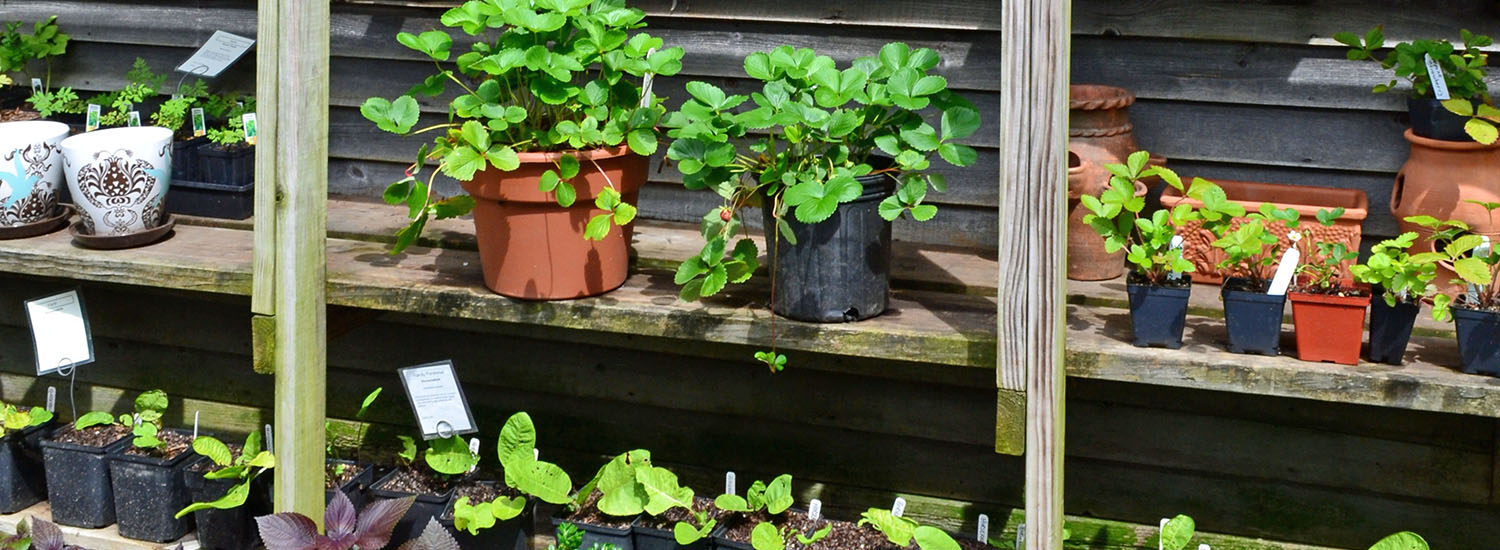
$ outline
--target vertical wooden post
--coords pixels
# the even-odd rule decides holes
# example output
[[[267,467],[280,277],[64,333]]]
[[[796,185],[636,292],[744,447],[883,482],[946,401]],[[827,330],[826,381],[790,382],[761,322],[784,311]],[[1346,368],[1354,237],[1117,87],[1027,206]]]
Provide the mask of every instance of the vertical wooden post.
[[[1066,235],[1065,213],[1069,39],[1069,0],[1018,0],[1002,2],[1002,73],[999,224],[1000,248],[997,381],[1001,391],[1026,391],[1026,550],[1059,550],[1062,546],[1064,407],[1064,310]]]
[[[272,325],[276,397],[274,441],[279,464],[275,472],[275,510],[300,512],[321,522],[324,505],[324,427],[326,392],[326,236],[330,13],[329,0],[259,0],[257,100],[259,133],[257,171],[255,280],[252,306],[260,321]]]

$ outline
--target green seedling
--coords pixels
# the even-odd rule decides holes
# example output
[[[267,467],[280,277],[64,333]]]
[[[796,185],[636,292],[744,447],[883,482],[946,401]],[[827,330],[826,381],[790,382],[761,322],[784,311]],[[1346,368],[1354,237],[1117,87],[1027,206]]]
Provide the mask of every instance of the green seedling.
[[[1246,213],[1238,226],[1230,230],[1226,225],[1212,245],[1224,253],[1225,259],[1216,264],[1218,268],[1225,271],[1228,276],[1243,278],[1254,292],[1264,290],[1269,284],[1265,276],[1266,269],[1279,261],[1282,251],[1280,238],[1268,228],[1278,224],[1289,229],[1296,229],[1300,223],[1300,216],[1294,208],[1279,209],[1268,203],[1263,203],[1256,212]]]
[[[934,527],[919,524],[913,520],[895,515],[889,509],[871,508],[864,513],[858,525],[863,526],[867,525],[886,536],[888,540],[902,548],[909,547],[914,539],[920,550],[959,550],[959,544],[947,533]]]
[[[1309,237],[1298,243],[1302,248],[1302,260],[1295,271],[1300,281],[1298,286],[1300,291],[1316,293],[1331,293],[1342,290],[1346,272],[1345,263],[1355,260],[1358,256],[1358,250],[1350,250],[1344,242],[1316,241]],[[1339,207],[1332,210],[1320,209],[1316,214],[1316,218],[1323,227],[1332,227],[1338,218],[1344,214],[1344,208]]]
[[[221,498],[209,502],[196,502],[180,510],[175,517],[180,518],[195,511],[209,509],[232,509],[243,505],[248,497],[252,482],[267,471],[275,467],[275,456],[269,451],[263,450],[261,432],[252,430],[246,438],[238,456],[234,456],[230,448],[219,440],[210,436],[199,436],[193,440],[192,447],[195,452],[210,459],[218,468],[204,475],[205,479],[216,480],[224,479],[238,480]]]

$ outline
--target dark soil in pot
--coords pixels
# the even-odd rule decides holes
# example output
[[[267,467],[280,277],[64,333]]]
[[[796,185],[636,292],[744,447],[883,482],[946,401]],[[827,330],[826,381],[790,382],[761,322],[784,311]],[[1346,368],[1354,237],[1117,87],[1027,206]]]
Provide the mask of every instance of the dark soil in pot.
[[[1492,310],[1481,310],[1453,307],[1452,312],[1455,323],[1457,344],[1461,359],[1461,370],[1466,373],[1500,376],[1500,311]]]
[[[54,522],[62,525],[85,528],[101,528],[115,523],[116,518],[109,463],[111,455],[128,443],[129,430],[119,425],[94,426],[78,432],[70,423],[52,432],[51,439],[41,441],[47,481],[48,498]]]
[[[889,302],[889,276],[891,261],[891,224],[878,214],[879,203],[895,190],[895,181],[886,174],[859,177],[865,193],[852,201],[839,205],[831,217],[817,224],[802,224],[789,209],[786,219],[797,241],[795,245],[784,237],[777,241],[775,229],[777,225],[770,209],[762,209],[767,243],[778,242],[776,250],[765,251],[774,279],[774,297],[771,310],[784,317],[809,322],[851,322],[873,317],[885,312]]]
[[[253,523],[253,515],[249,507],[257,500],[258,495],[248,495],[244,505],[230,509],[209,509],[196,511],[192,514],[198,529],[198,538],[201,548],[208,550],[250,550],[259,542],[258,530]],[[202,457],[191,464],[186,470],[185,481],[193,502],[210,502],[223,497],[233,487],[238,484],[239,479],[206,479],[205,474],[219,468],[208,457]],[[238,445],[229,445],[232,456],[239,458],[242,448]],[[252,494],[258,484],[252,483]]]
[[[584,502],[582,507],[572,514],[554,516],[552,521],[554,526],[564,522],[572,523],[583,531],[581,549],[591,549],[595,543],[616,545],[620,550],[634,550],[631,524],[634,518],[622,518],[605,514],[597,508],[597,501],[603,495],[596,490]],[[562,513],[566,513],[565,507]]]
[[[1148,279],[1132,271],[1127,278],[1127,290],[1135,347],[1159,346],[1174,349],[1181,348],[1192,278],[1186,274],[1169,286],[1150,284]]]
[[[1269,282],[1254,285],[1247,279],[1232,277],[1225,281],[1221,289],[1221,299],[1224,305],[1225,321],[1228,334],[1228,348],[1231,352],[1275,356],[1280,354],[1280,337],[1286,295],[1268,295],[1264,293]]]
[[[129,445],[112,455],[110,467],[119,532],[123,537],[154,542],[170,542],[180,538],[194,527],[193,515],[175,518],[175,513],[190,504],[192,500],[185,483],[184,471],[196,455],[190,448],[191,434],[176,430],[165,430],[158,436],[167,444],[164,451],[140,449]]]
[[[717,548],[737,550],[753,550],[751,539],[754,528],[761,523],[769,522],[783,531],[787,550],[805,550],[805,546],[795,539],[794,531],[810,535],[831,522],[825,518],[814,520],[810,519],[804,510],[789,509],[781,514],[771,515],[763,511],[748,515],[736,514],[730,515],[721,521],[725,525],[714,534],[714,542]],[[842,550],[843,546],[830,546],[826,538],[814,544],[822,548],[838,548]],[[851,536],[856,533],[845,533]],[[885,540],[882,534],[881,540]]]
[[[1407,100],[1413,133],[1419,136],[1446,141],[1474,141],[1464,130],[1467,119],[1447,111],[1438,100],[1431,98],[1420,98],[1412,97]]]
[[[424,468],[403,467],[395,469],[371,486],[368,492],[371,499],[377,500],[401,498],[416,495],[416,500],[406,514],[395,526],[389,546],[394,547],[419,536],[430,520],[442,514],[449,504],[455,484]]]
[[[1394,307],[1388,305],[1381,290],[1377,289],[1371,293],[1375,296],[1371,299],[1368,358],[1370,361],[1396,365],[1402,365],[1405,351],[1411,335],[1415,320],[1420,311],[1420,305],[1415,302],[1406,302],[1398,301]]]
[[[43,424],[11,432],[0,438],[0,513],[10,514],[23,510],[46,498],[47,491],[44,461],[39,443],[45,434],[49,433],[57,426],[53,420]]]
[[[514,498],[521,496],[520,492],[492,481],[474,481],[465,483],[456,487],[450,505],[439,518],[440,524],[451,531],[461,548],[469,548],[493,550],[527,550],[534,530],[534,519],[532,501],[528,498],[526,506],[520,515],[505,521],[498,520],[493,527],[481,530],[476,535],[454,527],[453,506],[461,497],[467,497],[470,504],[490,502],[501,495]]]
[[[869,527],[862,527],[853,522],[821,519],[816,521],[810,520],[803,512],[790,510],[784,514],[772,519],[773,523],[779,527],[785,527],[789,522],[800,532],[809,535],[826,525],[832,525],[829,535],[813,544],[815,548],[846,550],[905,550],[892,543],[882,534]],[[748,540],[749,534],[760,521],[741,519],[739,523],[745,526],[738,528],[733,527],[725,529],[714,538],[717,548],[738,550],[753,549]],[[808,550],[808,547],[800,543],[794,534],[787,532],[786,539],[786,550]],[[743,537],[745,542],[731,539],[727,537],[732,531],[735,537]],[[914,543],[910,549],[916,548]]]
[[[374,468],[367,464],[359,464],[348,460],[328,459],[325,465],[325,485],[326,493],[325,504],[332,501],[335,492],[343,492],[357,511],[363,509],[365,500],[365,491],[374,482]]]
[[[676,523],[685,521],[696,525],[693,515],[683,508],[672,508],[659,516],[641,515],[632,525],[632,533],[636,550],[673,550],[680,547],[676,542],[673,530]],[[710,519],[717,519],[721,525],[728,513],[713,506],[712,499],[696,495],[693,501],[694,509],[701,512],[706,510]],[[708,550],[712,540],[711,535],[682,548],[693,550]],[[716,524],[713,532],[721,526]]]

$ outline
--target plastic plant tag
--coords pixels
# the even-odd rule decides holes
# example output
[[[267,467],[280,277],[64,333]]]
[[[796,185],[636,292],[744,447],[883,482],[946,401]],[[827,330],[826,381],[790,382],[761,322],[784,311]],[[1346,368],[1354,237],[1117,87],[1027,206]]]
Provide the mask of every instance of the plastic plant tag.
[[[255,113],[245,113],[242,117],[244,137],[247,144],[252,146],[256,145],[258,132]]]
[[[1210,545],[1206,543],[1203,543],[1198,546],[1198,550],[1211,550],[1211,549]]]
[[[1162,518],[1159,523],[1159,531],[1164,529],[1170,520],[1167,518]],[[1163,550],[1163,542],[1161,536],[1158,536],[1158,550]]]
[[[652,99],[652,92],[655,73],[650,72],[646,72],[643,77],[641,92],[641,98],[640,107],[644,108],[649,107]],[[650,48],[647,53],[648,58],[657,51],[655,48]]]
[[[451,361],[442,361],[397,370],[402,382],[424,438],[428,440],[472,433],[477,431],[471,412]]]
[[[534,460],[539,460],[539,452],[540,452],[538,448],[534,448],[533,451],[534,456]]]
[[[976,536],[978,541],[982,543],[988,543],[989,537],[989,532],[990,526],[988,514],[979,514],[977,521],[978,525]]]
[[[50,412],[55,412],[56,398],[56,386],[49,386],[47,391],[46,404],[46,409]]]
[[[205,44],[198,49],[192,56],[176,68],[177,71],[214,78],[242,57],[255,43],[254,39],[239,36],[219,30],[214,33]]]
[[[97,104],[89,104],[86,116],[86,122],[85,127],[87,133],[98,129],[100,125],[101,106]]]
[[[892,515],[898,517],[902,517],[906,507],[906,503],[905,499],[901,497],[897,497],[893,503],[891,510]]]
[[[1492,249],[1490,237],[1481,235],[1482,241],[1480,245],[1476,246],[1474,250],[1474,256],[1481,258],[1488,257]],[[1468,303],[1472,305],[1478,303],[1479,299],[1479,295],[1483,290],[1483,285],[1471,283],[1467,285],[1467,295]]]
[[[38,78],[31,78],[31,88],[34,93],[42,93],[44,90],[42,79]]]
[[[82,298],[75,289],[59,294],[26,301],[25,306],[33,337],[38,376],[93,362],[94,356],[90,331]]]
[[[1283,255],[1278,265],[1267,293],[1269,295],[1285,295],[1295,274],[1297,265],[1300,260],[1300,252],[1295,245],[1302,236],[1296,231],[1290,231],[1288,237],[1293,244]]]
[[[1431,84],[1434,98],[1440,101],[1445,101],[1451,98],[1442,69],[1430,54],[1424,54],[1424,62]]]
[[[191,108],[192,127],[194,137],[200,137],[206,135],[206,118],[203,108]]]
[[[807,515],[810,520],[817,521],[821,516],[821,501],[818,499],[811,499],[809,503]]]
[[[264,439],[264,450],[268,452],[274,452],[273,441],[272,439],[274,430],[271,424],[267,424],[263,426]]]
[[[1184,242],[1183,238],[1179,235],[1174,234],[1170,243],[1170,247],[1168,248],[1174,250],[1183,248]],[[1168,274],[1168,280],[1175,281],[1181,279],[1181,273],[1174,270]]]
[[[735,473],[732,471],[727,471],[725,475],[725,483],[724,494],[729,495],[735,495],[736,491],[736,482]]]
[[[472,455],[478,455],[480,451],[480,442],[478,438],[469,438],[469,449]],[[472,473],[477,470],[478,462],[476,461],[474,465],[468,470],[468,473]]]
[[[199,431],[199,423],[200,415],[201,411],[194,411],[193,433],[193,438],[195,441],[198,437]]]
[[[1015,550],[1022,550],[1024,546],[1026,527],[1025,523],[1019,523],[1017,527],[1015,542]]]
[[[141,126],[141,117],[139,111],[130,111],[128,114],[128,127],[137,127]]]

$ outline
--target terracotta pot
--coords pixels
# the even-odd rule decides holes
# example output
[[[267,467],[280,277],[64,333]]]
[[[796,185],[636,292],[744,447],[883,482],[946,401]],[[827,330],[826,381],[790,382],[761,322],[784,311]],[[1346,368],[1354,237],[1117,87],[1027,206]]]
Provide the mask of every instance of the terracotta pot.
[[[496,293],[515,298],[544,300],[577,298],[602,294],[623,285],[629,266],[629,232],[613,228],[603,241],[589,241],[583,237],[587,222],[595,215],[606,213],[594,205],[594,200],[610,183],[628,199],[635,197],[646,178],[648,159],[629,152],[625,146],[576,152],[583,167],[572,181],[578,196],[572,207],[558,206],[553,193],[539,191],[539,181],[543,173],[556,167],[554,163],[563,153],[520,153],[521,166],[510,173],[489,168],[476,174],[472,182],[461,182],[465,190],[476,199],[474,217],[485,285]]]
[[[1111,253],[1106,251],[1103,237],[1082,220],[1090,212],[1079,199],[1083,195],[1099,196],[1109,183],[1109,174],[1101,165],[1089,164],[1078,155],[1070,151],[1069,156],[1068,187],[1068,208],[1069,215],[1067,261],[1067,278],[1072,280],[1089,281],[1109,280],[1118,278],[1123,272],[1124,249]],[[1144,196],[1148,190],[1146,184],[1137,182],[1135,196]]]
[[[1298,356],[1302,361],[1327,361],[1342,364],[1353,365],[1358,363],[1363,339],[1365,312],[1371,299],[1368,292],[1363,296],[1340,296],[1291,292],[1288,297],[1292,303],[1293,318]]]
[[[1416,246],[1418,250],[1431,251],[1432,244],[1428,239],[1433,232],[1404,220],[1407,216],[1428,215],[1441,220],[1456,219],[1469,224],[1472,233],[1489,236],[1493,242],[1500,242],[1500,219],[1492,219],[1482,206],[1464,201],[1500,201],[1500,143],[1488,146],[1473,142],[1445,141],[1421,137],[1408,130],[1404,135],[1411,145],[1411,155],[1399,172],[1393,186],[1390,205],[1401,231],[1416,231],[1420,237]],[[1441,266],[1435,283],[1443,290],[1452,290],[1449,280],[1455,277],[1451,269]]]
[[[1075,84],[1070,86],[1069,121],[1069,150],[1078,154],[1085,163],[1101,167],[1110,163],[1123,163],[1130,154],[1138,150],[1132,131],[1134,126],[1129,122],[1128,109],[1135,101],[1134,95],[1124,88],[1090,84]]]
[[[1300,232],[1306,237],[1321,242],[1342,242],[1352,250],[1358,250],[1362,233],[1362,223],[1368,212],[1368,199],[1363,191],[1355,189],[1345,189],[1270,183],[1227,181],[1216,181],[1224,190],[1229,199],[1242,205],[1249,212],[1258,210],[1262,203],[1273,203],[1278,209],[1293,208],[1301,215]],[[1194,222],[1184,226],[1184,257],[1195,264],[1195,281],[1218,285],[1226,274],[1215,266],[1226,257],[1221,251],[1211,245],[1215,239],[1210,231],[1202,228],[1200,223]],[[1184,197],[1175,189],[1168,187],[1162,193],[1161,201],[1164,207],[1173,207],[1179,202],[1184,202],[1196,208],[1203,207],[1201,201]],[[1324,227],[1315,219],[1319,209],[1331,209],[1342,206],[1346,210],[1332,227]],[[1279,236],[1282,250],[1291,245],[1286,236],[1288,230],[1282,224],[1272,224],[1268,229]],[[1264,275],[1269,279],[1275,271],[1273,266],[1265,270]],[[1353,262],[1345,262],[1345,273]]]

